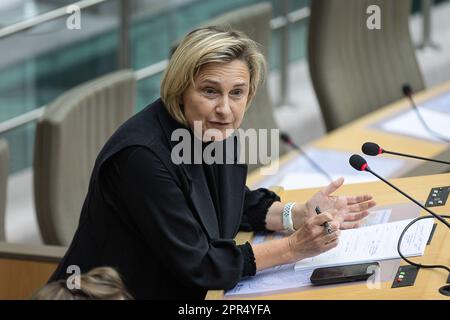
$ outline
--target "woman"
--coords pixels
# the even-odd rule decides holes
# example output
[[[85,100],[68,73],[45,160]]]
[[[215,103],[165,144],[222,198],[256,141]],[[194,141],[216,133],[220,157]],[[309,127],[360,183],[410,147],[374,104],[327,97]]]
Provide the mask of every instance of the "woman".
[[[66,270],[69,265],[77,265],[84,271],[102,265],[110,265],[118,270],[131,294],[135,299],[154,298],[203,299],[208,289],[230,289],[243,277],[254,275],[256,271],[280,264],[289,263],[319,254],[336,246],[340,229],[355,227],[358,221],[367,215],[367,209],[375,205],[370,196],[346,197],[332,197],[332,193],[343,183],[343,179],[335,181],[304,204],[284,204],[276,194],[265,189],[250,191],[245,185],[247,167],[241,164],[174,163],[172,152],[178,144],[170,138],[178,129],[190,132],[200,123],[200,132],[191,135],[192,139],[202,138],[205,149],[213,139],[219,144],[232,138],[233,130],[240,126],[246,109],[254,96],[265,67],[265,61],[256,44],[240,32],[209,27],[196,30],[187,35],[172,56],[161,84],[161,98],[130,119],[117,130],[98,155],[80,218],[79,226],[69,249],[52,278],[54,280],[67,277]],[[294,232],[286,238],[256,245],[237,245],[233,240],[241,226],[256,231],[265,229],[274,231],[288,229]],[[334,232],[325,234],[323,225],[327,221]],[[317,215],[315,211],[317,205],[328,212]]]
[[[107,267],[98,267],[84,274],[80,275],[78,281],[79,287],[69,288],[65,280],[60,280],[48,284],[36,292],[31,298],[31,300],[132,300],[133,298],[127,291],[119,274],[113,268]]]

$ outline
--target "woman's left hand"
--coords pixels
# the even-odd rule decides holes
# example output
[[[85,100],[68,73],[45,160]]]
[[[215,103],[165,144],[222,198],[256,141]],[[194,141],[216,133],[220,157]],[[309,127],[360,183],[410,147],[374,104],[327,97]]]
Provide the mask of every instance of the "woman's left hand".
[[[295,206],[293,209],[293,220],[295,229],[299,228],[300,224],[307,218],[317,214],[315,208],[318,206],[322,212],[330,212],[340,223],[340,229],[349,229],[359,227],[361,220],[365,218],[369,213],[368,210],[376,205],[376,201],[372,200],[372,196],[367,194],[355,196],[332,196],[331,194],[341,187],[344,181],[342,177],[334,181],[311,197],[303,206]]]

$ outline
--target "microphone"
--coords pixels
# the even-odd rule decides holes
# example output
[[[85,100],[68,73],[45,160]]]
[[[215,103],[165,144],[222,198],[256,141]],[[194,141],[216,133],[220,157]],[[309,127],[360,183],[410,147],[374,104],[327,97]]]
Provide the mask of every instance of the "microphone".
[[[371,169],[365,159],[359,155],[354,154],[350,157],[349,162],[351,166],[355,169],[359,171],[365,171],[370,173],[388,185],[423,209],[429,213],[449,228],[450,228],[450,224],[444,218],[437,214],[432,211],[410,196],[395,186],[372,170]]]
[[[401,251],[401,244],[404,236],[409,227],[410,227],[415,223],[420,220],[434,217],[437,219],[449,228],[450,228],[450,224],[443,218],[450,218],[449,214],[441,216],[433,212],[421,204],[416,200],[371,170],[367,163],[365,159],[358,155],[355,154],[350,157],[349,162],[351,166],[355,169],[359,171],[365,171],[369,172],[384,182],[420,207],[432,215],[430,216],[420,216],[412,220],[404,229],[401,233],[397,243],[397,251],[402,259],[409,264],[414,266],[418,268],[436,268],[443,269],[450,272],[449,266],[432,264],[428,265],[422,264],[417,263],[410,260],[403,255]],[[450,287],[449,285],[445,285],[439,289],[439,292],[445,295],[449,295]]]
[[[328,181],[331,182],[333,181],[333,178],[312,159],[311,159],[303,149],[295,143],[287,133],[283,132],[281,132],[280,137],[281,140],[289,146],[303,154],[305,158],[312,167],[317,171],[327,178]]]
[[[445,164],[450,165],[450,162],[434,159],[428,158],[412,155],[401,153],[386,150],[382,148],[377,144],[373,142],[367,142],[362,145],[362,152],[367,155],[374,156],[381,155],[379,154],[385,153],[400,156],[412,158],[426,161],[430,161]]]
[[[402,91],[404,96],[409,100],[411,105],[423,127],[433,136],[438,139],[444,142],[449,143],[450,143],[450,140],[449,140],[438,133],[434,131],[430,128],[429,127],[421,115],[417,106],[413,98],[413,91],[411,87],[408,83],[407,83],[402,86]]]

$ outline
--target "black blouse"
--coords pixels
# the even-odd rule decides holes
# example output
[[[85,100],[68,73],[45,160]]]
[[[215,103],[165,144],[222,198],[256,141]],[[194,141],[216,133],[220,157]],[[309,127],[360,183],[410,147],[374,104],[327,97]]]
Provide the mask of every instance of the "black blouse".
[[[125,122],[111,137],[98,155],[92,174],[87,195],[81,211],[79,226],[67,252],[49,281],[68,278],[67,268],[72,265],[78,265],[83,273],[99,266],[112,266],[119,271],[129,292],[137,299],[202,299],[208,290],[232,288],[242,277],[256,273],[251,245],[236,246],[234,239],[239,229],[256,231],[264,229],[267,210],[278,197],[266,189],[250,190],[244,186],[248,167],[240,164],[219,165],[208,168],[201,165],[178,165],[171,159],[172,149],[176,143],[171,141],[172,132],[183,127],[169,116],[163,102],[159,99]],[[204,170],[213,169],[211,175]]]
[[[271,205],[276,201],[280,201],[279,196],[268,190],[262,188],[252,192],[259,195],[253,198],[253,203],[246,203],[246,214],[243,219],[240,229],[243,231],[252,231],[256,232],[265,230],[265,220],[267,212]],[[107,202],[114,203],[114,197],[117,197],[117,186],[121,184],[120,174],[127,174],[122,169],[129,167],[128,162],[129,157],[137,148],[130,148],[123,151],[108,164],[106,165],[103,177],[105,178],[105,186],[103,194]],[[219,188],[220,174],[220,168],[221,164],[210,164],[202,163],[205,176],[216,213],[221,233],[222,216],[220,203],[221,203]],[[242,277],[254,276],[256,272],[256,267],[254,254],[250,243],[246,242],[245,244],[237,246],[241,251],[244,258],[244,262],[242,272]],[[207,146],[204,143],[203,147]]]
[[[271,205],[276,201],[280,201],[280,198],[274,193],[266,189],[260,189],[256,191],[261,195],[256,199],[259,201],[248,204],[247,214],[245,216],[246,218],[243,224],[241,224],[241,230],[252,231],[260,231],[265,229],[265,220],[267,212]],[[220,204],[222,200],[220,196],[219,188],[221,179],[219,167],[222,164],[209,164],[203,163],[203,167],[210,194],[215,208],[219,225],[219,229],[222,235],[221,223],[222,217],[221,208]],[[242,277],[253,276],[256,272],[256,267],[254,254],[251,246],[249,242],[238,246],[242,253],[244,258],[244,263],[242,273]],[[203,143],[203,149],[211,143]]]

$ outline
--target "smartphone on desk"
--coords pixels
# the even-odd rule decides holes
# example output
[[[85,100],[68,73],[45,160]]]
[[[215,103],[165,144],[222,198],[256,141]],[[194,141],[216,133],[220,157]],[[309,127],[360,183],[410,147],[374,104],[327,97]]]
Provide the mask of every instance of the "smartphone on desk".
[[[333,284],[366,280],[374,274],[375,270],[378,270],[379,266],[379,262],[372,262],[370,263],[356,264],[322,268],[315,269],[311,275],[310,280],[313,285],[324,285]]]

